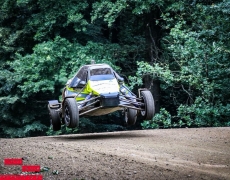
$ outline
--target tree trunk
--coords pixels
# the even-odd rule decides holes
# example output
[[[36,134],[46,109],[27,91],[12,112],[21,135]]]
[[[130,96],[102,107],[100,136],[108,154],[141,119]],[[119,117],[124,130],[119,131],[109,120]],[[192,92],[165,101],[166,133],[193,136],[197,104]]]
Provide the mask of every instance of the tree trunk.
[[[158,8],[156,8],[149,13],[146,18],[146,28],[145,32],[146,34],[147,54],[147,58],[150,64],[153,64],[160,61],[159,57],[160,53],[159,49],[160,45],[159,41],[160,37],[160,30],[161,32],[160,26],[156,25],[155,22],[156,19],[160,19],[160,12]],[[150,75],[148,75],[144,77],[144,87],[149,89],[153,95],[155,102],[155,112],[158,113],[159,113],[160,109],[160,81],[156,79],[152,79]]]

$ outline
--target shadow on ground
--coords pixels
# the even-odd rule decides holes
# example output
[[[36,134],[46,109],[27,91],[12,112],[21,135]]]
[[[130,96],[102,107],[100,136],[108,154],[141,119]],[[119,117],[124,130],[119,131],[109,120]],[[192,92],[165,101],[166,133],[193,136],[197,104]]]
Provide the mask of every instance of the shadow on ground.
[[[123,131],[121,132],[114,132],[98,133],[82,134],[64,135],[54,136],[48,137],[51,138],[52,138],[56,140],[89,140],[106,139],[120,139],[135,138],[133,137],[138,138],[147,137],[149,136],[142,133],[138,133],[138,131],[132,132],[133,131],[129,131],[125,132]]]

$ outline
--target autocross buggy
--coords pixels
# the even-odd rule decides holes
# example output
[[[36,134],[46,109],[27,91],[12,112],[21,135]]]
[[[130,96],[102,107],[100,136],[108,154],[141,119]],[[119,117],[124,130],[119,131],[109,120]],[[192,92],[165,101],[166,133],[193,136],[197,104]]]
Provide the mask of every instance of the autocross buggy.
[[[125,122],[128,125],[133,125],[136,123],[137,115],[141,116],[146,120],[150,120],[153,118],[155,111],[154,100],[152,95],[150,91],[146,89],[138,89],[138,97],[133,93],[126,87],[124,83],[124,79],[117,74],[109,65],[105,64],[93,64],[82,66],[73,78],[68,81],[62,93],[62,101],[60,102],[57,100],[52,100],[48,101],[48,107],[50,118],[51,124],[54,131],[61,130],[61,124],[65,124],[69,128],[74,128],[79,126],[79,117],[88,116],[98,116],[108,114],[120,110],[124,112]]]

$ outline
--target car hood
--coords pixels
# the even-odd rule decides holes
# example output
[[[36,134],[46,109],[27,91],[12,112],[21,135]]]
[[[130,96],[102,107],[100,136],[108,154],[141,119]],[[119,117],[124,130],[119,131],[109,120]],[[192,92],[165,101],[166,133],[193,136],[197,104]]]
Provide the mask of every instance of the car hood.
[[[119,85],[116,79],[115,78],[113,79],[107,80],[93,81],[89,80],[88,83],[88,87],[93,94],[97,95],[101,94],[114,93],[118,93],[119,91]]]

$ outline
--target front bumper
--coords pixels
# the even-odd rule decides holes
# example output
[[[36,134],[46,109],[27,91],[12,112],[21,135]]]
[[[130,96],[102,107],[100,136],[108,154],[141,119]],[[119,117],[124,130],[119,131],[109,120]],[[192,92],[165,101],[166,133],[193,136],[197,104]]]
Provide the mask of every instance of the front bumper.
[[[103,107],[116,107],[118,106],[120,102],[119,97],[119,93],[111,93],[107,94],[100,94],[100,99],[102,108]]]

